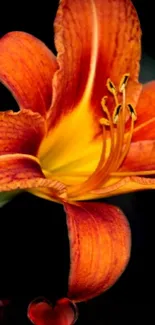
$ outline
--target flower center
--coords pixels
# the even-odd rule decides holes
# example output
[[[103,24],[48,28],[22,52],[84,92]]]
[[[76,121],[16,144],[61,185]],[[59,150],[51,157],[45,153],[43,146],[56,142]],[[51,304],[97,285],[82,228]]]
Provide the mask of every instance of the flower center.
[[[69,193],[69,197],[75,197],[79,195],[81,196],[88,192],[99,188],[112,176],[120,176],[121,173],[117,173],[118,169],[119,169],[128,153],[130,146],[134,128],[134,122],[136,121],[137,117],[136,111],[130,103],[126,103],[126,87],[128,82],[129,76],[128,72],[122,76],[118,89],[108,77],[106,85],[109,92],[109,95],[113,97],[115,103],[115,107],[112,116],[109,111],[108,107],[106,104],[108,97],[104,96],[101,101],[101,104],[105,117],[102,117],[99,121],[102,127],[103,131],[103,144],[100,159],[96,168],[92,175],[84,182],[76,186],[70,188]],[[111,142],[108,157],[106,157],[106,153],[107,145],[106,136],[107,128],[109,129]],[[127,110],[130,116],[130,124],[129,131],[125,133],[126,115]]]

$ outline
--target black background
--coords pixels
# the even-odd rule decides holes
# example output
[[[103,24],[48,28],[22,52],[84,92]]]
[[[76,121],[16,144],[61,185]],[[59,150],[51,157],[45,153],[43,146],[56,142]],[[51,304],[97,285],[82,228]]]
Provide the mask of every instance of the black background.
[[[22,194],[0,210],[0,298],[11,298],[11,304],[7,309],[3,320],[3,324],[30,324],[26,318],[26,309],[29,302],[36,297],[42,295],[53,301],[67,293],[67,279],[69,268],[69,248],[65,215],[61,206],[34,197],[28,194]],[[149,317],[153,317],[154,295],[155,285],[154,274],[154,204],[155,196],[153,190],[106,199],[106,201],[119,206],[127,216],[131,226],[133,243],[131,257],[128,267],[120,279],[109,291],[90,301],[79,304],[80,316],[77,324],[138,324],[146,317],[149,324]],[[58,1],[36,3],[20,2],[16,1],[10,4],[3,2],[0,6],[1,10],[0,31],[1,36],[10,31],[19,30],[29,32],[44,41],[48,47],[54,51],[53,28],[52,24],[58,5]],[[155,54],[154,37],[155,33],[153,0],[134,0],[139,15],[143,33],[142,43],[143,47],[143,53],[151,57],[154,64],[151,68],[155,79]],[[0,106],[1,110],[12,108],[16,105],[8,91],[0,86]],[[147,71],[144,71],[143,79],[146,79]]]

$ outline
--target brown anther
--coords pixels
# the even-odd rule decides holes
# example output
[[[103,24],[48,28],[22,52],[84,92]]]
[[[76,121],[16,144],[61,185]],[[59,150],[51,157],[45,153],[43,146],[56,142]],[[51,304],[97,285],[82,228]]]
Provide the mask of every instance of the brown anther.
[[[117,124],[118,119],[120,111],[122,107],[121,103],[120,105],[119,103],[115,108],[113,114],[113,118],[112,119],[114,124]]]
[[[126,74],[125,73],[121,79],[119,86],[119,92],[121,92],[122,93],[126,87],[127,85],[128,80],[130,75],[131,74],[127,73]]]
[[[137,119],[137,114],[134,108],[131,104],[128,104],[127,106],[129,110],[129,112],[131,116],[131,117],[135,122]]]
[[[114,84],[110,79],[109,77],[107,80],[107,81],[106,85],[109,91],[110,92],[114,95],[118,94],[117,93],[117,92],[116,88]]]

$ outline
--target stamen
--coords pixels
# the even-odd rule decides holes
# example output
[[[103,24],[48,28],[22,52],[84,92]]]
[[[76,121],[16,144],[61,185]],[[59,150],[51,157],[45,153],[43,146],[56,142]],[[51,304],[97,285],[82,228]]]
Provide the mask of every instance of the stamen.
[[[110,128],[111,144],[111,152],[114,146],[114,130],[112,120],[110,114],[106,105],[107,96],[104,96],[101,101],[101,105],[103,110],[107,116],[107,119],[105,119],[106,123],[108,123]],[[104,126],[103,129],[103,144],[102,151],[101,155],[100,160],[94,173],[93,172],[93,176],[95,176],[102,166],[103,169],[103,164],[105,164],[105,160],[104,159],[106,151],[106,131]],[[102,122],[102,119],[99,121]]]
[[[137,117],[137,115],[135,109],[131,106],[133,105],[129,104],[127,106],[129,110],[131,117],[131,122],[130,131],[127,133],[129,134],[128,137],[125,147],[125,148],[117,164],[116,169],[118,169],[122,164],[129,151],[131,142],[134,129],[134,122],[136,121]]]
[[[117,170],[118,162],[119,164],[119,159],[121,155],[122,150],[124,141],[124,131],[125,127],[124,116],[125,107],[124,98],[123,99],[122,108],[118,116],[117,123],[117,140],[115,148],[116,153],[115,160],[113,166],[114,171],[116,168]]]
[[[103,161],[105,161],[106,146],[106,130],[103,124],[103,135],[102,133],[103,139],[103,143],[102,150],[100,158],[100,160],[97,167],[95,171],[96,172],[101,168]],[[110,126],[110,123],[109,124]]]
[[[129,77],[129,73],[125,73],[122,78],[119,85],[118,90],[112,81],[108,77],[106,85],[108,90],[113,97],[115,104],[115,108],[112,117],[107,106],[106,102],[108,97],[104,96],[101,101],[101,104],[103,111],[106,115],[106,117],[102,117],[99,121],[103,129],[103,144],[100,159],[96,168],[92,175],[83,183],[73,187],[71,187],[69,195],[71,197],[82,196],[90,191],[98,189],[103,186],[106,181],[112,176],[117,176],[121,175],[128,176],[129,172],[124,174],[117,172],[124,160],[130,148],[130,146],[134,128],[134,123],[137,118],[137,115],[135,110],[130,103],[126,106],[126,88]],[[131,119],[131,123],[126,142],[124,144],[125,128],[125,117],[126,109],[128,109],[130,113]],[[105,160],[107,144],[106,139],[106,130],[107,126],[109,128],[111,144],[109,154]],[[121,93],[122,98],[121,102],[118,101],[118,92]]]
[[[125,123],[125,119],[126,105],[126,92],[125,94],[127,84],[129,77],[129,73],[125,73],[127,74],[124,74],[120,82],[119,87],[119,92],[123,93],[122,94],[122,108],[121,113],[119,116],[119,120],[120,118],[118,125],[118,143],[117,152],[118,152],[116,160],[114,165],[113,168],[117,170],[119,168],[120,164],[120,162],[123,162],[124,158],[123,161],[121,157],[122,153],[122,149],[124,144]],[[126,152],[125,150],[126,154],[127,154],[127,149]],[[131,141],[130,137],[129,140]]]
[[[131,141],[133,133],[134,127],[134,120],[135,119],[131,118],[131,124],[128,138],[126,143],[125,148],[120,157],[118,161],[116,166],[116,170],[121,166],[130,148]]]

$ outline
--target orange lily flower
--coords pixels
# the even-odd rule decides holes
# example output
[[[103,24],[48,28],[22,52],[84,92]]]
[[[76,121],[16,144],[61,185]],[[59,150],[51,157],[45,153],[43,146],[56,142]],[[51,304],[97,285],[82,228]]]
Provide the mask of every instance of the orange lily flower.
[[[74,321],[73,308],[68,298],[76,302],[89,299],[106,290],[115,283],[125,268],[129,259],[131,242],[129,225],[125,217],[118,208],[102,203],[89,202],[89,200],[135,191],[155,188],[155,159],[155,81],[142,86],[138,81],[141,52],[141,30],[136,11],[130,0],[61,0],[55,20],[55,41],[57,52],[56,58],[43,43],[31,35],[21,32],[10,32],[0,39],[0,80],[10,90],[17,101],[20,109],[17,113],[11,111],[0,113],[0,179],[1,205],[20,190],[26,190],[40,197],[63,204],[67,215],[67,221],[70,243],[70,255],[71,261],[68,285],[68,297],[61,299],[54,309],[46,302],[30,304],[28,315],[35,324],[70,324]]]

